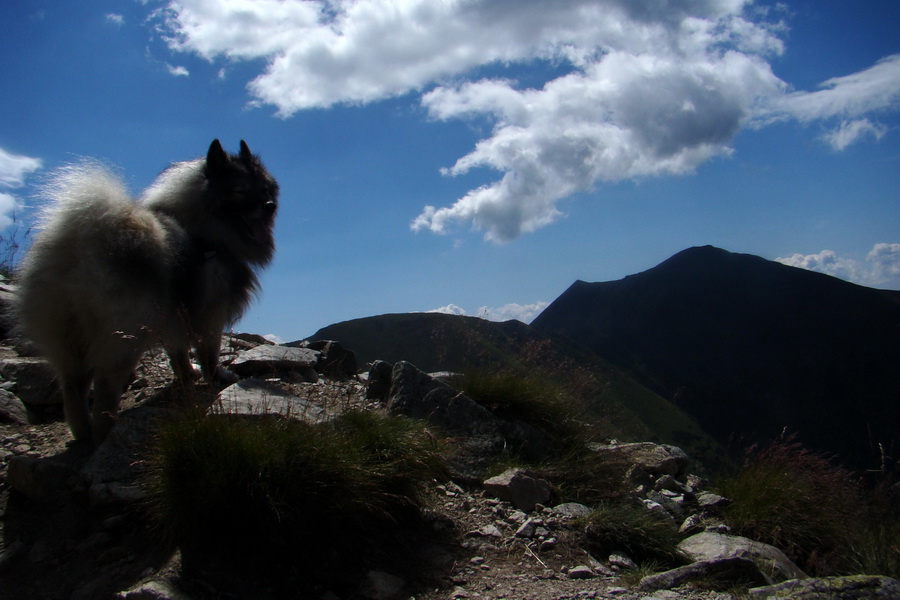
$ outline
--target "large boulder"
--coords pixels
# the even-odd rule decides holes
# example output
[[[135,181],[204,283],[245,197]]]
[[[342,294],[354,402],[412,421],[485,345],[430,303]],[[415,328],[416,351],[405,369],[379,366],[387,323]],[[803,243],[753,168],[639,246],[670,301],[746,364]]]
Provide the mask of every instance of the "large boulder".
[[[647,576],[640,581],[639,590],[647,592],[678,587],[693,581],[708,581],[713,579],[719,583],[748,584],[754,585],[771,583],[771,579],[761,573],[756,564],[748,558],[742,557],[732,557],[720,559],[696,562],[667,571]]]
[[[753,561],[762,573],[771,578],[774,583],[790,579],[801,579],[807,576],[780,550],[768,544],[751,540],[744,537],[717,533],[706,531],[687,538],[678,544],[678,549],[693,561],[706,561],[737,557],[747,558]]]
[[[260,345],[239,353],[229,367],[236,373],[244,377],[269,376],[290,373],[298,375],[307,381],[314,382],[318,380],[316,368],[321,356],[320,352],[307,348],[298,348],[281,345]]]
[[[792,580],[769,586],[750,589],[749,594],[755,600],[766,600],[770,599],[787,600],[895,600],[900,598],[900,582],[890,577],[858,575],[854,576]]]
[[[649,442],[639,442],[631,443],[607,445],[592,445],[592,449],[598,457],[605,462],[635,465],[647,474],[654,475],[666,475],[677,476],[682,475],[690,460],[684,451],[674,446],[657,444]]]
[[[532,473],[524,469],[518,468],[512,468],[497,476],[490,478],[483,483],[486,492],[511,503],[522,511],[532,511],[537,504],[546,504],[551,498],[552,490],[549,484],[544,480],[537,477]]]

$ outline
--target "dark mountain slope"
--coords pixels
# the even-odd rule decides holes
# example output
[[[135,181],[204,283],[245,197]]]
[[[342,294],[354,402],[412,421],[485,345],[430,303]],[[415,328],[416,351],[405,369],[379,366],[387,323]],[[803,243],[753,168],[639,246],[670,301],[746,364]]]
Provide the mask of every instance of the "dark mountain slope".
[[[836,452],[855,463],[871,465],[873,442],[897,442],[900,413],[900,293],[857,286],[829,276],[707,246],[685,250],[650,270],[617,281],[601,283],[576,282],[531,324],[537,329],[564,335],[628,370],[642,382],[679,405],[722,441],[734,433],[749,437],[773,437],[786,426],[814,448]]]
[[[554,380],[587,401],[594,414],[585,415],[585,419],[595,421],[606,434],[627,441],[650,440],[680,445],[709,467],[721,462],[721,448],[689,417],[679,409],[588,350],[566,339],[552,337],[518,321],[490,322],[479,318],[430,313],[406,313],[368,317],[334,324],[319,330],[310,339],[335,339],[355,352],[360,365],[378,359],[394,362],[405,360],[426,371],[446,370],[460,372],[475,368],[510,371],[526,374],[536,374]]]

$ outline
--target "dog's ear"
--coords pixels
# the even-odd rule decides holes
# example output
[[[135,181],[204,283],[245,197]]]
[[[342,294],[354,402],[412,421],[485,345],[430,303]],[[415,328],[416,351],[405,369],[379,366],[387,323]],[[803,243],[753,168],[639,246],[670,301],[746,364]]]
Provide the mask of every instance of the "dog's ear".
[[[240,156],[241,160],[245,163],[249,163],[253,161],[253,156],[248,146],[244,140],[240,140]]]
[[[216,172],[221,170],[228,162],[228,157],[221,145],[218,139],[214,139],[209,148],[207,156],[207,168],[208,172]]]

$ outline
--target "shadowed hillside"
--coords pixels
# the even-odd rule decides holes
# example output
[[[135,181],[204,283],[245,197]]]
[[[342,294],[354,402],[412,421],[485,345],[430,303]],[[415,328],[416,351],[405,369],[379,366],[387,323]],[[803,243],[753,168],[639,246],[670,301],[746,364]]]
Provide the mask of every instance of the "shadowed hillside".
[[[355,351],[359,365],[378,359],[393,362],[405,360],[424,370],[464,372],[472,369],[518,373],[524,376],[535,375],[555,381],[569,393],[582,397],[595,413],[584,418],[597,420],[607,435],[625,440],[649,440],[675,444],[688,449],[708,467],[719,467],[722,459],[721,447],[701,429],[693,418],[588,349],[564,336],[549,335],[519,321],[493,322],[478,318],[434,313],[406,313],[367,317],[334,324],[317,331],[310,339],[329,339],[338,341]]]
[[[724,441],[733,433],[748,437],[772,438],[787,427],[813,448],[837,453],[858,465],[875,466],[877,442],[889,449],[897,442],[900,402],[900,293],[862,287],[825,275],[707,246],[685,250],[650,270],[616,281],[600,283],[576,282],[531,324],[538,330],[565,335],[625,369],[642,382],[693,415],[707,431]]]

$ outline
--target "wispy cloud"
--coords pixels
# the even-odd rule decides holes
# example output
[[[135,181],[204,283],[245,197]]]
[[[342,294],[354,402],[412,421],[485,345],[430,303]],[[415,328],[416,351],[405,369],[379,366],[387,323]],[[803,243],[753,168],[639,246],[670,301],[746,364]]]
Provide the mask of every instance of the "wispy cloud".
[[[105,17],[107,23],[117,26],[121,27],[125,22],[124,16],[120,14],[112,13],[108,13]]]
[[[10,153],[0,147],[0,190],[10,190],[24,187],[27,176],[43,167],[40,159]],[[13,222],[12,215],[21,205],[21,201],[13,194],[6,191],[0,191],[0,230],[4,229]]]
[[[450,177],[481,169],[499,173],[496,179],[443,206],[426,206],[411,222],[412,229],[443,233],[469,225],[493,242],[506,242],[550,224],[561,216],[560,200],[603,183],[636,178],[690,173],[707,160],[732,153],[731,143],[739,130],[785,120],[822,123],[828,131],[822,138],[836,150],[886,133],[876,114],[898,109],[900,94],[900,56],[891,56],[858,73],[831,78],[813,92],[794,90],[772,72],[770,60],[784,51],[782,11],[757,9],[749,0],[708,0],[659,3],[655,0],[568,0],[555,4],[551,12],[542,0],[389,0],[232,1],[179,0],[156,12],[160,30],[172,50],[233,60],[266,59],[266,69],[247,85],[255,103],[274,106],[283,118],[301,110],[343,104],[358,105],[406,94],[417,94],[430,119],[488,121],[492,130],[469,151],[441,172]],[[535,67],[552,67],[553,77],[529,87],[513,78]],[[483,66],[509,74],[509,78],[472,78]]]
[[[774,259],[780,263],[826,274],[862,285],[892,289],[900,289],[900,243],[876,243],[863,262],[840,256],[832,250],[823,250],[818,253],[805,255],[798,253],[788,257],[781,257]]]

